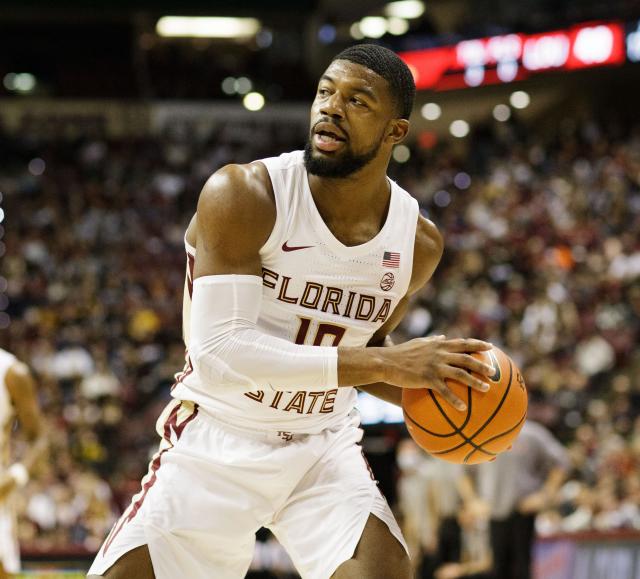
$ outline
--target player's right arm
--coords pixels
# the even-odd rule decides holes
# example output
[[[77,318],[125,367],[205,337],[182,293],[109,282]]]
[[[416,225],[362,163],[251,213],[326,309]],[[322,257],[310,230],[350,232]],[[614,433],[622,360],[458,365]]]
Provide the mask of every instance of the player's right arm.
[[[439,361],[429,340],[416,340],[397,346],[387,347],[321,347],[300,345],[263,333],[257,325],[262,299],[262,285],[260,251],[273,229],[276,218],[275,202],[268,172],[260,162],[247,165],[230,165],[215,173],[205,185],[199,199],[197,211],[197,250],[195,258],[189,346],[189,355],[194,367],[206,385],[226,391],[325,389],[340,386],[357,386],[380,382],[408,388],[428,388]],[[465,340],[460,340],[460,351],[466,351]]]
[[[207,387],[221,392],[246,392],[260,390],[277,390],[324,389],[337,387],[337,352],[335,348],[298,345],[262,332],[257,325],[262,303],[262,273],[260,250],[272,232],[276,219],[276,208],[270,178],[263,164],[253,163],[248,165],[230,165],[215,173],[205,185],[198,201],[194,277],[190,319],[189,356],[196,373]]]
[[[248,275],[261,277],[262,273],[259,251],[267,240],[275,224],[276,210],[270,179],[266,169],[262,163],[254,163],[247,165],[228,165],[213,174],[204,186],[199,198],[197,210],[197,249],[194,267],[194,279],[212,275]]]

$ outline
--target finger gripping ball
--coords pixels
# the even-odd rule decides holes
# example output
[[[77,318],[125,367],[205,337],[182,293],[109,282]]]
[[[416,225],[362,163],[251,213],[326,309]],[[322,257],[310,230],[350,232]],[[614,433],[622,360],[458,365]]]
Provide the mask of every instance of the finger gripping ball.
[[[466,410],[460,411],[451,406],[439,393],[429,389],[403,389],[402,404],[406,425],[411,436],[419,446],[432,455],[450,462],[469,464],[475,464],[493,460],[497,455],[510,447],[517,436],[525,421],[527,409],[527,394],[525,384],[521,373],[513,361],[495,345],[491,350],[474,353],[474,357],[492,365],[495,371],[491,377],[476,375],[490,384],[488,392],[481,392],[454,380],[446,379],[447,386],[468,405]]]

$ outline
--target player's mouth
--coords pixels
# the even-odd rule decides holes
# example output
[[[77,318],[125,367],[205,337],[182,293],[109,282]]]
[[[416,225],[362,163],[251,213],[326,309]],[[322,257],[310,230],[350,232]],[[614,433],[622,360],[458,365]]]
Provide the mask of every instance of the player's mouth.
[[[313,142],[316,148],[325,152],[331,152],[336,150],[343,146],[346,140],[346,136],[331,123],[321,122],[314,127]]]

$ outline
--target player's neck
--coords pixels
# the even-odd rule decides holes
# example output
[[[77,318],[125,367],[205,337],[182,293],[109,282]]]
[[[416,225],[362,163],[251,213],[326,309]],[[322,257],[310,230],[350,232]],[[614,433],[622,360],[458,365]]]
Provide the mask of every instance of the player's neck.
[[[330,216],[336,214],[348,219],[351,215],[355,221],[359,220],[373,211],[384,210],[388,205],[391,188],[385,172],[381,172],[378,168],[368,166],[353,175],[345,178],[327,178],[309,174],[308,177],[310,189],[316,205],[323,216]]]

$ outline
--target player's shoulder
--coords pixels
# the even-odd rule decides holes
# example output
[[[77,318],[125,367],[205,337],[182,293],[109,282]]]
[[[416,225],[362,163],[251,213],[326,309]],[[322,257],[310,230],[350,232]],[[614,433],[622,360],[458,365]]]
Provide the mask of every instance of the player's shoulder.
[[[413,272],[410,287],[410,293],[413,293],[425,285],[432,275],[441,258],[444,248],[444,244],[443,237],[434,223],[423,216],[419,214],[416,232],[414,247]]]
[[[254,226],[264,223],[264,227],[268,228],[273,225],[276,210],[273,189],[267,168],[262,162],[257,161],[247,164],[230,164],[223,167],[210,176],[202,189],[198,203],[198,224],[205,224],[212,221],[218,226],[230,225],[234,226],[240,223]]]
[[[264,164],[259,161],[246,164],[228,164],[221,168],[211,175],[205,184],[200,195],[201,200],[217,202],[221,200],[250,205],[261,204],[273,205],[273,192],[268,172]]]
[[[442,254],[444,247],[444,243],[442,235],[434,223],[422,215],[418,215],[414,252],[426,253],[430,255],[434,253]]]

